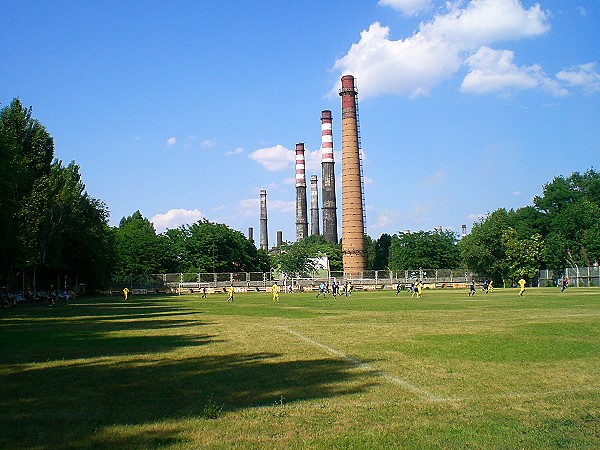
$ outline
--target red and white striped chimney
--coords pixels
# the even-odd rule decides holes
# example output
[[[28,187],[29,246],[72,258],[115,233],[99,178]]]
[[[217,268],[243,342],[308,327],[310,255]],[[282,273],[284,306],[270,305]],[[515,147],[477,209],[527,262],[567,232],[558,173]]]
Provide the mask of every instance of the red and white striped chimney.
[[[330,110],[323,110],[321,116],[321,131],[322,135],[321,144],[321,152],[322,174],[321,182],[322,188],[322,199],[323,235],[327,241],[336,244],[338,243],[338,231],[335,180],[332,125],[332,114]]]

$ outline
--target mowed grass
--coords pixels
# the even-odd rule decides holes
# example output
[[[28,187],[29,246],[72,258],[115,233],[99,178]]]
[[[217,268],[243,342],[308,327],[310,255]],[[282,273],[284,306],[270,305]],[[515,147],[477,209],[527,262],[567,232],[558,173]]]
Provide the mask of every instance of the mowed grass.
[[[0,448],[213,448],[217,449],[274,448],[358,449],[367,448],[536,448],[600,448],[600,289],[569,289],[561,294],[558,289],[527,289],[524,298],[517,297],[517,290],[507,288],[469,298],[466,290],[426,290],[419,301],[404,292],[355,292],[351,298],[317,299],[310,293],[281,294],[281,303],[273,304],[269,293],[236,294],[234,303],[226,303],[226,295],[195,296],[131,296],[126,303],[117,298],[82,298],[66,306],[24,305],[0,312]]]

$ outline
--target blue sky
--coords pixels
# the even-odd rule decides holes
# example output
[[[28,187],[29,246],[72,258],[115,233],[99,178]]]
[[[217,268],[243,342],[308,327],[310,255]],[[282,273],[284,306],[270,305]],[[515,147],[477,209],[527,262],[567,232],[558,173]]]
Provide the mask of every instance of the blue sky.
[[[341,103],[336,89],[342,74],[354,74],[358,86],[368,232],[373,237],[405,230],[431,230],[437,226],[457,231],[500,207],[517,208],[531,204],[533,196],[556,176],[600,167],[600,5],[597,0],[471,0],[446,2],[436,0],[308,1],[130,2],[86,1],[4,1],[0,21],[0,107],[19,97],[54,137],[56,158],[78,163],[89,194],[108,204],[111,226],[138,209],[161,231],[203,218],[228,225],[246,234],[252,226],[258,243],[260,189],[267,189],[269,243],[274,244],[277,230],[282,230],[284,240],[295,241],[294,147],[297,142],[306,143],[307,175],[320,174],[321,110],[332,109],[337,178],[341,176]],[[341,224],[341,188],[338,182],[338,218]]]

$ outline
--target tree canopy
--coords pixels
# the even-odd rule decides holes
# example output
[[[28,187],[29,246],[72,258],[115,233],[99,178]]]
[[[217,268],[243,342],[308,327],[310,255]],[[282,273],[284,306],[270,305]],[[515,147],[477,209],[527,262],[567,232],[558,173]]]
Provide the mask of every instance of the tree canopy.
[[[85,275],[88,283],[101,283],[109,273],[112,252],[110,232],[108,226],[108,209],[104,203],[89,196],[79,173],[79,166],[72,161],[66,168],[60,160],[54,160],[54,144],[52,138],[41,123],[32,117],[32,110],[24,108],[18,99],[14,99],[9,106],[0,110],[0,224],[3,231],[0,235],[0,276],[9,280],[14,268],[45,267],[73,271]]]

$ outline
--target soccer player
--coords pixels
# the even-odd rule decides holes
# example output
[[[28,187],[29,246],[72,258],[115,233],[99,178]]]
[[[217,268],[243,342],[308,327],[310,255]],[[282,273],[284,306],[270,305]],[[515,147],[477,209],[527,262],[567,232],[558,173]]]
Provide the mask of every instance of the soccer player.
[[[568,283],[569,281],[567,277],[564,277],[562,283],[561,293],[562,292],[564,292],[568,286]]]
[[[470,297],[475,295],[476,290],[474,280],[472,280],[470,285],[469,292],[468,296]]]
[[[278,302],[279,300],[279,289],[277,283],[275,282],[272,287],[272,290],[273,302]]]
[[[320,295],[323,294],[323,298],[327,297],[326,296],[325,291],[325,285],[322,281],[319,286],[319,291],[316,296],[318,299]]]
[[[492,292],[493,290],[493,280],[490,280],[488,287],[488,292]]]
[[[234,288],[232,284],[228,289],[228,297],[227,302],[229,301],[234,302]]]
[[[400,282],[398,282],[397,285],[396,295],[398,295],[401,291],[402,286]]]
[[[519,296],[522,297],[525,290],[526,279],[522,278],[518,281],[520,288]]]
[[[203,288],[202,298],[207,298],[207,290],[205,285]]]
[[[122,292],[123,292],[124,297],[124,301],[127,301],[129,289],[126,287],[125,287]]]

